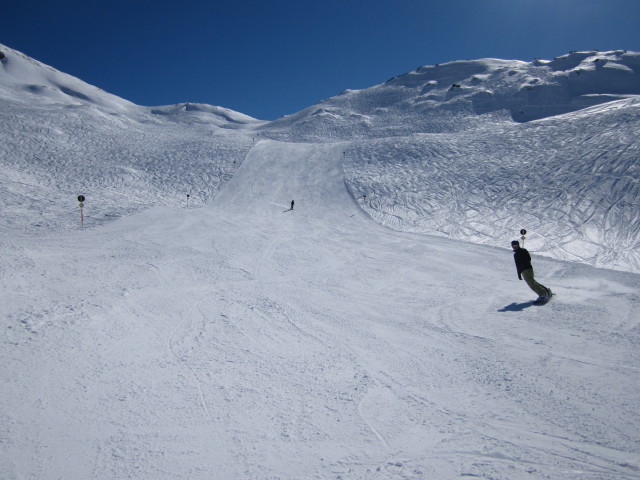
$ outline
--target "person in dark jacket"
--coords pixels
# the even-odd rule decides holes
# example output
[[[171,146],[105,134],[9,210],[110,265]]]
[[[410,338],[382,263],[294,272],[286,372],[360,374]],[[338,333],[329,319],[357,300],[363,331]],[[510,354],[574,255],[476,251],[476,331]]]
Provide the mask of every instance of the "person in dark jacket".
[[[517,240],[513,240],[511,244],[514,251],[514,258],[519,280],[524,279],[527,284],[539,297],[537,301],[548,299],[552,294],[551,290],[543,285],[537,282],[534,277],[534,273],[529,252],[524,248],[522,248]]]

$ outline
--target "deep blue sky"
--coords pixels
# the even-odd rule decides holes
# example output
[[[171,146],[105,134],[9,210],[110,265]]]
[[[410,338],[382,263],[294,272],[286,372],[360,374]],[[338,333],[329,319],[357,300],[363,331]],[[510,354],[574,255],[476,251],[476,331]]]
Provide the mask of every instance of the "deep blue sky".
[[[199,102],[222,106],[265,120],[295,112],[347,89],[364,89],[423,65],[487,57],[528,60],[560,56],[572,50],[601,50],[624,49],[640,51],[640,0],[202,0],[18,0],[2,2],[0,42],[55,68],[140,105],[163,105],[184,102]]]

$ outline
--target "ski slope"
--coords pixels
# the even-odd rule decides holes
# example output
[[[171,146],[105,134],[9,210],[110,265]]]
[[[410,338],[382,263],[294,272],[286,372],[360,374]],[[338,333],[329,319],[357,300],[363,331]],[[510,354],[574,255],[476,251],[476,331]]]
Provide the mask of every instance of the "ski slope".
[[[343,126],[332,138],[326,111],[280,122],[314,121],[328,128],[313,135],[282,123],[269,125],[216,107],[189,104],[149,109],[95,91],[57,72],[55,83],[82,95],[71,96],[53,85],[49,71],[3,47],[11,61],[26,62],[13,86],[3,76],[1,161],[0,364],[0,479],[403,479],[448,478],[637,480],[640,470],[640,296],[638,273],[593,267],[586,247],[566,242],[583,240],[580,227],[593,224],[593,242],[605,237],[608,228],[631,232],[629,252],[637,254],[634,238],[636,141],[630,139],[638,101],[632,97],[522,123],[496,116],[468,119],[461,132],[415,132],[366,138]],[[527,240],[538,279],[557,294],[547,306],[532,306],[535,295],[517,277],[508,243],[522,224],[533,231]],[[575,161],[551,163],[546,181],[527,176],[531,202],[519,208],[521,170],[543,160],[545,150]],[[547,245],[562,245],[573,262],[537,254]],[[566,234],[551,226],[559,207],[572,227]],[[85,227],[80,227],[76,195],[86,194]],[[581,146],[561,146],[561,141],[585,131]],[[633,271],[633,256],[611,259]],[[552,205],[534,217],[531,209],[543,200]],[[582,209],[567,201],[571,193],[585,203]],[[594,157],[602,160],[603,175],[592,169]],[[22,85],[51,85],[35,93]],[[496,246],[482,244],[494,230]],[[448,204],[450,230],[442,231]],[[361,95],[350,91],[334,102]],[[514,221],[524,211],[532,217]],[[493,202],[504,210],[486,209]]]
[[[297,113],[269,123],[224,108],[192,103],[155,107],[139,107],[1,45],[6,57],[1,61],[0,92],[3,141],[0,145],[1,227],[34,231],[44,228],[70,228],[75,224],[73,199],[85,194],[94,226],[154,205],[185,205],[206,205],[233,175],[253,145],[263,139],[300,143],[344,143],[343,160],[348,187],[372,219],[392,228],[500,247],[523,227],[530,232],[529,244],[540,255],[640,273],[640,209],[638,183],[639,146],[636,133],[640,128],[640,52],[574,52],[551,60],[522,61],[485,59],[426,66],[364,90],[349,90]],[[22,213],[22,207],[39,212],[36,218]]]
[[[529,232],[528,244],[536,252],[556,258],[582,262],[597,266],[638,272],[640,268],[640,187],[638,183],[640,149],[635,139],[640,123],[640,100],[633,98],[524,124],[505,123],[467,132],[423,134],[354,142],[346,152],[347,180],[355,196],[364,198],[363,207],[376,221],[398,230],[426,233],[495,246],[500,241],[504,244],[523,227]]]
[[[638,276],[535,257],[536,272],[558,295],[547,307],[532,307],[526,286],[518,282],[509,251],[385,229],[366,217],[346,188],[341,166],[342,146],[293,144],[264,141],[254,147],[235,176],[207,208],[156,208],[92,229],[14,238],[3,259],[3,316],[6,320],[2,363],[10,373],[3,389],[2,478],[463,478],[636,478],[638,465]],[[296,200],[296,209],[287,212],[291,198]]]

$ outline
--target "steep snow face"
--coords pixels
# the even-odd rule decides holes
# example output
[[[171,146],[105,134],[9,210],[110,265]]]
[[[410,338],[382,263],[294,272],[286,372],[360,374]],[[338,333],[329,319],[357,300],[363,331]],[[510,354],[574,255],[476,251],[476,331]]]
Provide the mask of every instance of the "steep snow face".
[[[632,52],[576,52],[548,61],[527,62],[493,59],[454,62],[421,68],[365,90],[350,91],[273,122],[263,122],[225,108],[193,103],[145,108],[129,103],[1,45],[5,57],[0,65],[0,122],[4,140],[0,146],[2,228],[35,231],[44,228],[71,228],[75,223],[76,195],[85,194],[90,223],[99,224],[156,204],[201,206],[209,202],[237,170],[252,147],[261,139],[313,143],[343,142],[344,181],[369,216],[392,228],[503,247],[520,228],[529,230],[528,245],[537,252],[557,258],[582,261],[604,267],[640,271],[640,205],[638,189],[639,130],[640,54]]]
[[[367,212],[379,222],[396,229],[435,234],[472,242],[506,246],[522,227],[529,231],[527,246],[537,252],[563,259],[584,261],[593,265],[640,271],[640,146],[636,137],[640,127],[640,97],[610,103],[573,113],[524,124],[505,123],[478,130],[448,134],[416,134],[411,136],[353,142],[346,152],[345,171],[348,184]]]
[[[43,106],[72,107],[82,105],[88,105],[99,106],[106,110],[119,113],[129,111],[136,106],[132,103],[90,85],[77,78],[54,69],[4,45],[0,44],[0,51],[5,56],[0,61],[0,98],[5,102],[14,102],[22,105],[33,106]]]

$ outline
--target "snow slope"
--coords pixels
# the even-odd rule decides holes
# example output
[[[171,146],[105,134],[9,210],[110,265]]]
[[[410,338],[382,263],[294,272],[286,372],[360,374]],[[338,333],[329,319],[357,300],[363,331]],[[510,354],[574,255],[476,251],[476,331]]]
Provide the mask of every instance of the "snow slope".
[[[318,146],[260,142],[225,188],[205,209],[155,208],[96,228],[50,234],[14,235],[3,247],[4,381],[2,451],[2,478],[465,478],[636,478],[638,469],[638,343],[639,321],[638,276],[537,258],[537,273],[558,295],[547,307],[531,307],[531,293],[517,281],[508,251],[384,229],[365,217],[345,187],[341,167],[341,145]],[[295,210],[287,211],[290,197],[297,199]]]
[[[572,113],[524,124],[509,123],[473,131],[450,134],[424,134],[354,142],[346,152],[347,178],[355,197],[367,197],[362,206],[376,220],[395,229],[433,234],[490,245],[507,245],[510,238],[523,227],[529,232],[527,243],[536,252],[557,258],[580,261],[598,266],[640,272],[640,146],[635,134],[640,130],[640,97],[613,102]]]
[[[239,126],[262,123],[243,115],[223,108],[189,103],[172,106],[150,108],[140,107],[101,91],[73,77],[54,70],[4,46],[0,46],[6,57],[2,60],[0,90],[2,105],[0,111],[4,140],[0,146],[0,180],[3,192],[0,198],[3,215],[0,223],[7,228],[17,228],[32,231],[44,228],[68,228],[78,222],[71,212],[77,209],[76,196],[82,193],[87,199],[87,211],[94,225],[156,204],[183,205],[189,197],[191,205],[204,205],[231,176],[253,144],[252,136],[234,133]],[[39,215],[23,215],[23,207]]]
[[[477,126],[509,119],[518,122],[526,122],[580,110],[586,107],[640,95],[640,53],[623,51],[608,52],[574,52],[550,61],[537,60],[530,62],[511,60],[487,59],[460,61],[421,67],[414,71],[393,78],[382,84],[362,90],[346,90],[340,95],[266,125],[265,129],[271,130],[280,128],[297,135],[315,137],[320,130],[325,138],[381,137],[402,136],[412,133],[447,133],[453,131],[464,131]]]
[[[318,133],[316,139],[211,107],[188,105],[147,109],[123,102],[121,112],[81,101],[70,109],[66,102],[43,105],[11,89],[2,100],[2,204],[0,282],[1,376],[0,401],[0,479],[115,478],[158,479],[427,479],[636,479],[640,471],[640,349],[640,278],[637,274],[542,257],[532,248],[537,277],[558,294],[546,307],[532,306],[533,293],[517,279],[507,242],[522,224],[508,217],[532,209],[544,184],[531,188],[531,203],[519,208],[517,178],[530,146],[551,143],[572,162],[554,165],[546,183],[573,181],[569,186],[594,185],[574,193],[585,201],[584,214],[570,209],[564,213],[577,229],[605,209],[606,194],[596,203],[592,190],[628,182],[627,196],[610,207],[604,227],[622,228],[616,208],[632,202],[636,163],[629,159],[637,144],[626,129],[636,121],[633,97],[557,117],[516,124],[497,115],[458,135],[415,131],[391,138],[376,134],[367,142],[356,132],[338,139]],[[418,220],[426,210],[438,212],[440,203],[450,204],[453,228],[479,228],[481,217],[498,232],[500,248],[423,234],[422,230],[445,223],[440,212],[428,226]],[[588,129],[582,146],[591,155],[608,142],[628,145],[614,157],[601,156],[602,177],[561,141]],[[87,195],[85,228],[80,228],[76,195]],[[482,208],[497,199],[508,203],[497,214]],[[481,151],[474,163],[486,162],[486,173],[462,154]],[[466,203],[476,222],[458,218]],[[489,161],[515,151],[514,162]],[[527,242],[545,245],[535,230]],[[186,206],[185,191],[199,192]],[[513,183],[512,198],[499,192]],[[455,188],[468,177],[468,189]],[[550,197],[556,207],[565,197]]]
[[[144,108],[110,95],[1,45],[5,53],[0,79],[1,117],[5,140],[0,146],[0,169],[3,179],[2,224],[32,231],[43,226],[69,228],[74,222],[75,197],[80,193],[88,197],[87,212],[95,224],[157,204],[176,205],[205,205],[229,180],[253,144],[260,139],[318,143],[346,141],[343,161],[349,188],[373,218],[391,228],[504,247],[521,227],[531,232],[530,245],[540,254],[628,271],[640,272],[640,208],[638,198],[638,142],[635,132],[640,131],[640,54],[632,52],[576,52],[548,61],[525,62],[489,59],[426,66],[365,90],[350,91],[275,122],[261,122],[223,108],[197,104]],[[34,218],[21,214],[21,202],[40,213]]]
[[[617,51],[613,52],[576,52],[548,61],[525,62],[490,59],[463,61],[423,67],[366,90],[350,91],[261,128],[315,141],[319,131],[326,141],[357,140],[344,159],[348,182],[356,196],[368,198],[363,207],[377,220],[390,227],[498,246],[507,244],[513,233],[525,227],[533,236],[531,244],[537,252],[557,258],[576,260],[604,267],[640,272],[640,193],[638,184],[640,153],[636,132],[640,131],[640,53]]]

